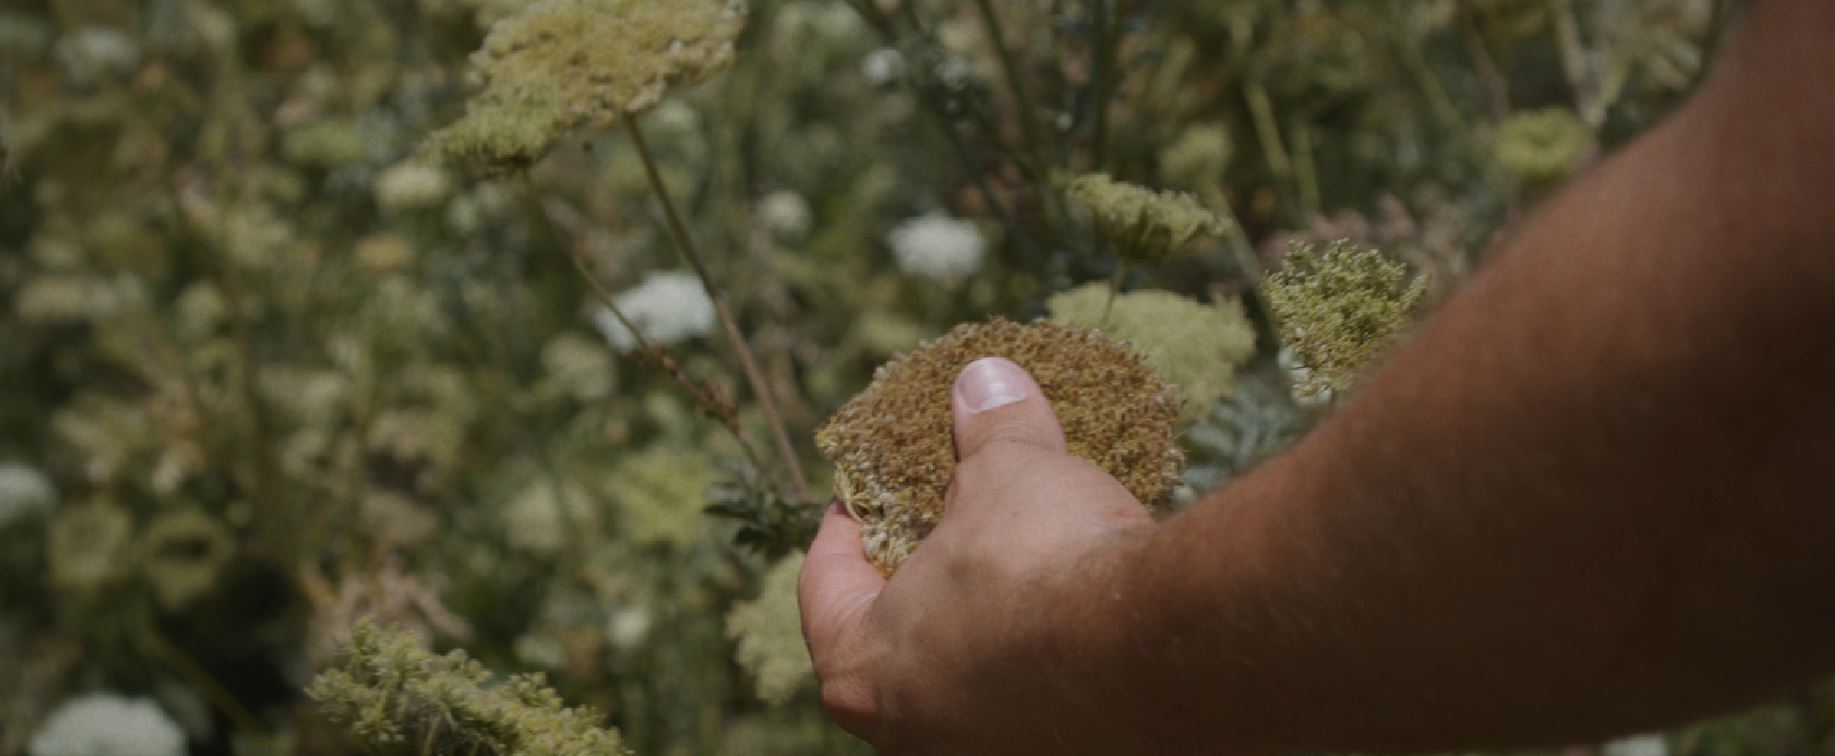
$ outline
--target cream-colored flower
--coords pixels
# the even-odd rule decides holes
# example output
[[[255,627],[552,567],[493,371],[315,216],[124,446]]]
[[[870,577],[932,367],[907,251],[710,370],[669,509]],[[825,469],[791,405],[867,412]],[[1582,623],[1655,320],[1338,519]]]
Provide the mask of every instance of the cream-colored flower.
[[[736,642],[735,660],[753,676],[755,693],[762,701],[781,706],[814,680],[812,663],[802,634],[797,599],[797,583],[804,559],[801,553],[793,553],[778,562],[764,575],[760,594],[755,600],[736,604],[726,617],[727,635]]]

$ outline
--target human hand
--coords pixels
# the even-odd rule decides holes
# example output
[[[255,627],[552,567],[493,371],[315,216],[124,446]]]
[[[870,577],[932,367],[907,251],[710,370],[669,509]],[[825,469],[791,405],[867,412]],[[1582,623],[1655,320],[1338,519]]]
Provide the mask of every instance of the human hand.
[[[972,363],[959,376],[951,397],[958,462],[939,526],[888,581],[866,560],[858,525],[837,506],[830,509],[807,556],[799,584],[802,619],[825,707],[842,726],[888,753],[1062,752],[1095,746],[1070,734],[1094,722],[1077,712],[1100,705],[1101,686],[1066,677],[1065,656],[1079,651],[1078,634],[1099,630],[1107,602],[1076,598],[1099,576],[1111,573],[1133,536],[1153,526],[1151,517],[1120,483],[1092,463],[1068,453],[1058,420],[1034,380],[1010,360],[989,357]]]

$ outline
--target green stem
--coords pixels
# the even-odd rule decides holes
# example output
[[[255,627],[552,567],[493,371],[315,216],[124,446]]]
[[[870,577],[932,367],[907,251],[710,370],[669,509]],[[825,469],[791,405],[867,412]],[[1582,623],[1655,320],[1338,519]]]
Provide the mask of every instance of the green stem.
[[[990,0],[975,0],[975,5],[986,26],[1007,84],[1015,103],[1028,145],[1031,160],[1041,181],[1048,178],[1045,136],[1016,59],[1006,40],[1000,20]]]
[[[627,114],[625,122],[652,188],[664,210],[669,228],[679,249],[688,260],[713,304],[726,336],[737,355],[744,373],[765,415],[780,455],[790,473],[798,500],[806,504],[812,502],[808,484],[793,446],[777,409],[773,391],[758,367],[756,361],[727,304],[725,296],[714,284],[703,257],[688,231],[661,176],[634,114]]]
[[[1114,76],[1114,66],[1119,36],[1114,28],[1111,0],[1091,0],[1095,41],[1093,49],[1093,94],[1094,120],[1092,152],[1092,171],[1104,172],[1108,159],[1109,123],[1109,108]]]
[[[706,390],[682,373],[678,365],[661,348],[651,344],[638,328],[618,307],[613,296],[597,279],[576,244],[568,246],[570,260],[598,301],[634,338],[639,353],[659,367],[689,394],[703,409],[716,416],[720,425],[732,433],[742,452],[754,469],[762,471],[764,467],[749,438],[732,414],[712,405],[716,403],[713,397],[708,396]]]
[[[153,653],[193,686],[208,701],[228,718],[236,728],[246,732],[260,734],[266,731],[257,718],[197,662],[163,635],[151,621],[144,621],[140,625],[142,639]]]

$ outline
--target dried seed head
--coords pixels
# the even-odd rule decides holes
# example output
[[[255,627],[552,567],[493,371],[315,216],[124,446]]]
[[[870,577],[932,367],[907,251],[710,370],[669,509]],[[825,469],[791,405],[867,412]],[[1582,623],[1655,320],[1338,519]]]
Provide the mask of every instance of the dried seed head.
[[[1184,464],[1173,433],[1179,409],[1175,391],[1149,370],[1138,355],[1120,343],[1079,327],[1040,320],[1026,326],[997,318],[991,322],[961,325],[941,338],[883,366],[868,389],[842,407],[816,434],[818,449],[836,466],[835,491],[862,525],[868,559],[889,576],[940,520],[955,462],[949,395],[959,371],[975,359],[996,355],[1014,361],[1034,376],[1059,418],[1071,452],[1092,461],[1120,481],[1139,501],[1152,508],[1167,502]]]
[[[481,89],[468,103],[464,118],[432,136],[427,150],[440,158],[499,169],[525,166],[540,157],[569,130],[590,121],[608,127],[621,118],[652,108],[670,86],[697,84],[733,63],[733,42],[743,27],[746,6],[739,0],[538,0],[516,15],[497,22],[472,58],[473,74]]]

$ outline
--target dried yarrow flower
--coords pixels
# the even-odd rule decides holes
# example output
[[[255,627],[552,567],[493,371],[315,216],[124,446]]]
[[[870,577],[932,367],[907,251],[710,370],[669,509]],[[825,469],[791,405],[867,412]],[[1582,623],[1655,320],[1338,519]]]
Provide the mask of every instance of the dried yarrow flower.
[[[1324,395],[1346,393],[1376,360],[1402,339],[1426,290],[1426,279],[1411,279],[1404,264],[1391,260],[1375,248],[1364,249],[1345,239],[1321,249],[1298,241],[1290,249],[1282,269],[1267,278],[1265,292],[1289,353],[1289,369],[1295,376],[1294,396],[1303,402]]]
[[[1188,251],[1190,243],[1202,238],[1221,236],[1228,228],[1227,224],[1189,195],[1171,191],[1158,191],[1114,180],[1105,174],[1088,174],[1070,181],[1069,192],[1090,213],[1098,233],[1116,247],[1117,254],[1124,259],[1152,263]]]
[[[589,122],[604,127],[654,106],[670,86],[696,84],[730,65],[734,57],[733,42],[743,27],[746,6],[738,0],[539,0],[517,14],[496,23],[471,61],[478,92],[468,103],[465,117],[430,137],[429,151],[440,158],[502,169],[529,165],[572,129]]]
[[[879,570],[889,575],[940,521],[955,463],[950,396],[958,372],[977,358],[996,356],[1014,361],[1034,376],[1059,418],[1071,453],[1090,460],[1115,477],[1141,502],[1150,508],[1165,504],[1179,479],[1184,457],[1175,442],[1174,425],[1179,413],[1176,391],[1154,374],[1137,354],[1113,340],[1081,328],[1042,320],[1028,325],[997,319],[986,323],[966,324],[879,369],[872,384],[833,415],[815,436],[818,448],[836,467],[834,490],[861,525],[867,554]]]

